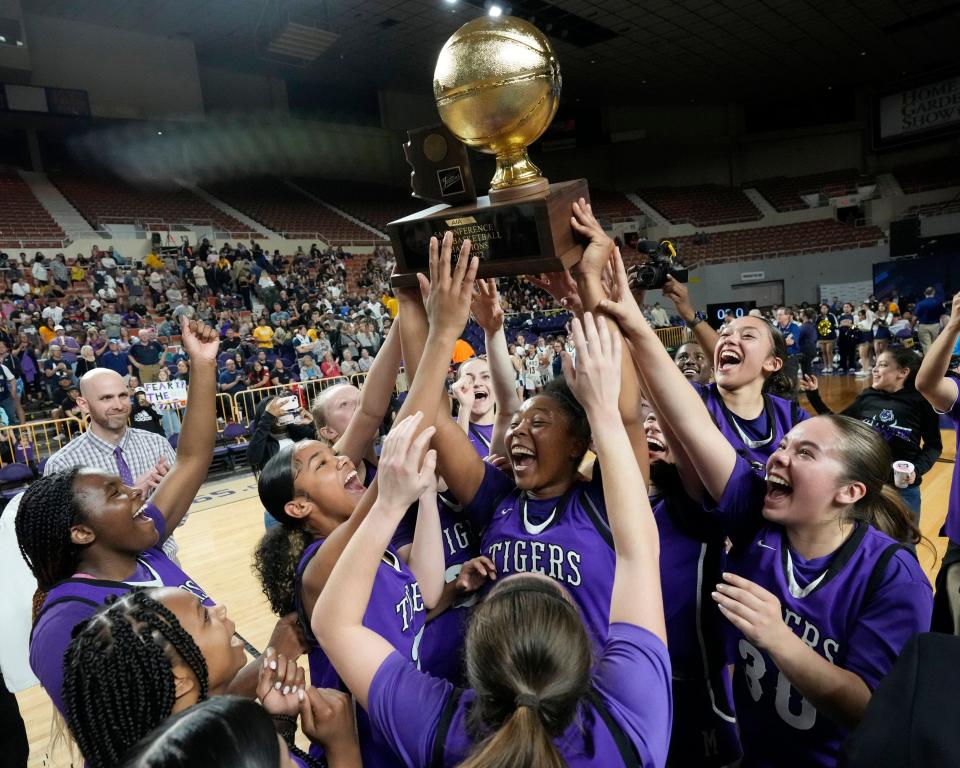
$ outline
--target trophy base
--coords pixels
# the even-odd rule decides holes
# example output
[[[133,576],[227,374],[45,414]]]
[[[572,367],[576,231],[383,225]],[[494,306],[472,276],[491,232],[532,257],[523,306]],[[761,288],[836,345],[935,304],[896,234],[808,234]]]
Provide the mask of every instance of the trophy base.
[[[519,185],[500,189],[490,189],[488,194],[490,201],[495,203],[506,202],[523,199],[527,197],[533,197],[547,193],[550,186],[548,179],[541,177],[534,181]]]
[[[441,204],[390,223],[386,226],[398,265],[390,281],[396,286],[417,285],[417,272],[427,273],[430,236],[441,238],[448,229],[454,233],[454,248],[458,250],[464,239],[471,239],[472,253],[480,258],[478,277],[484,278],[553,272],[568,269],[581,258],[585,246],[570,225],[572,203],[582,197],[590,201],[586,179],[547,184],[541,192],[506,200],[481,197],[471,204],[454,207]]]

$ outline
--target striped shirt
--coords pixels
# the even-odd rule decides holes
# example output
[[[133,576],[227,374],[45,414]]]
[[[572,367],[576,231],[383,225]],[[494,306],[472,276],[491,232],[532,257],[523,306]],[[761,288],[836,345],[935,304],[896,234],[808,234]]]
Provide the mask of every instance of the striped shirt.
[[[45,476],[77,466],[96,468],[114,474],[120,474],[115,454],[116,444],[111,444],[88,429],[50,456],[44,468]],[[155,466],[160,458],[165,458],[171,468],[176,460],[176,454],[167,439],[151,432],[134,428],[127,428],[119,444],[126,462],[134,480]],[[162,547],[167,555],[173,557],[179,549],[171,534]]]

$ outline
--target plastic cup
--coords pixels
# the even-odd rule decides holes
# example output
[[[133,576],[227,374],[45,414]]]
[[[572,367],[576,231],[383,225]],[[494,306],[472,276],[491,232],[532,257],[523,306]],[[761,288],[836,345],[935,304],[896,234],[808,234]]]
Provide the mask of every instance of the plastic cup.
[[[894,483],[897,488],[906,488],[911,484],[911,480],[910,476],[914,473],[915,469],[914,465],[910,461],[901,460],[893,462],[892,466],[894,474]]]

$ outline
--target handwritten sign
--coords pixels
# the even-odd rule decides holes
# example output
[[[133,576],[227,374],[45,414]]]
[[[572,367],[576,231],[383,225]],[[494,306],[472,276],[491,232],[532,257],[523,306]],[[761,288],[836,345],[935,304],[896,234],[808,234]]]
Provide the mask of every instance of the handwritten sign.
[[[141,386],[149,402],[161,410],[170,410],[185,406],[187,401],[187,382],[177,380],[175,381],[146,383]]]

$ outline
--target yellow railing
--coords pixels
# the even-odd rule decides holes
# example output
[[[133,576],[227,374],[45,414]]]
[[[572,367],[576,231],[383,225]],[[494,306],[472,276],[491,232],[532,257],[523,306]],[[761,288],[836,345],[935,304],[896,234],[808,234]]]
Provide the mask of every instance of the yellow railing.
[[[270,396],[279,395],[294,394],[299,396],[304,407],[309,408],[316,396],[326,389],[339,384],[348,383],[348,378],[341,376],[295,382],[291,382],[287,384],[246,390],[233,395],[234,420],[239,420],[248,425],[252,420],[258,403]]]
[[[48,457],[64,446],[71,440],[85,431],[85,424],[80,418],[53,419],[29,422],[25,424],[0,427],[0,467],[11,460],[21,463],[37,462]]]
[[[687,326],[675,326],[671,327],[654,329],[656,334],[667,349],[675,349],[687,341],[689,336],[689,332]]]

